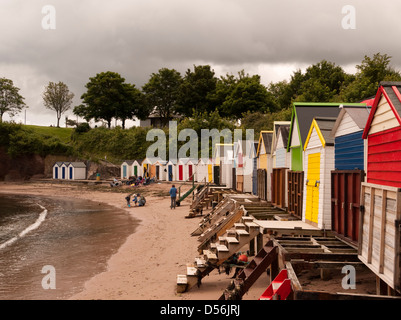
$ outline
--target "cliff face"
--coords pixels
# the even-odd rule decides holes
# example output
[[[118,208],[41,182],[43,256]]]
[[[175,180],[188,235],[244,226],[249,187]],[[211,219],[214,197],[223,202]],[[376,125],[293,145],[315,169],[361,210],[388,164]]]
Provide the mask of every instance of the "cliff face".
[[[8,155],[3,147],[0,147],[0,181],[25,180],[27,180],[34,176],[40,175],[44,175],[44,159],[38,155],[24,155],[12,158]]]
[[[0,181],[17,181],[28,180],[32,178],[52,178],[52,172],[54,163],[58,161],[70,162],[71,161],[82,161],[72,157],[48,155],[44,158],[38,155],[25,155],[12,158],[7,154],[4,148],[0,147]],[[84,161],[88,164],[87,178],[95,181],[97,173],[100,173],[102,179],[119,178],[120,176],[120,167],[103,161],[99,163],[93,163],[89,161]]]

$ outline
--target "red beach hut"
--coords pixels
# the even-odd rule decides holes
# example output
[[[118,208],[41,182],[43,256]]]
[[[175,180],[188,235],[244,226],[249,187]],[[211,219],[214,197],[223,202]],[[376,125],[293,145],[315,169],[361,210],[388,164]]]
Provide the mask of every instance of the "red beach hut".
[[[386,186],[401,187],[401,82],[382,82],[379,88],[369,117],[363,133],[363,138],[368,140],[367,165],[367,182]]]

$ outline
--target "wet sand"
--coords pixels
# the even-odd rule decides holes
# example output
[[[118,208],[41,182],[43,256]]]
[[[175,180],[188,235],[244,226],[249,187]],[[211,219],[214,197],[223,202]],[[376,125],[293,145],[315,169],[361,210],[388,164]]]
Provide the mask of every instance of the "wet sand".
[[[217,300],[231,280],[232,275],[220,274],[215,270],[207,277],[202,280],[201,288],[194,287],[188,293],[176,294],[176,279],[178,274],[186,274],[186,263],[192,263],[197,255],[198,238],[189,236],[198,226],[200,218],[186,219],[189,211],[190,200],[186,199],[181,206],[171,211],[168,191],[171,185],[166,183],[149,185],[138,190],[126,186],[117,190],[111,190],[108,186],[97,187],[52,183],[0,183],[0,192],[38,195],[45,196],[62,196],[69,199],[86,199],[101,204],[107,204],[126,212],[136,219],[137,227],[135,231],[109,260],[106,271],[98,274],[86,282],[84,290],[69,298],[73,300],[89,300],[93,299],[112,300]],[[124,198],[126,194],[140,190],[146,197],[147,203],[145,207],[134,207],[128,208]],[[244,300],[256,300],[268,286],[268,279],[264,274],[245,296]]]

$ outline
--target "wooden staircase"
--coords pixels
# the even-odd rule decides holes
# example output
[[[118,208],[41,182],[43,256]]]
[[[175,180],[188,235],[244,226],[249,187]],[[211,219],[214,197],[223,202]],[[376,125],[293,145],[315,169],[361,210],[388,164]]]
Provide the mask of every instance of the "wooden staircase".
[[[257,254],[255,257],[248,265],[228,287],[221,296],[218,300],[241,300],[243,296],[261,275],[266,271],[269,266],[277,267],[278,259],[278,251],[276,246],[274,246],[272,241],[269,241]],[[270,275],[271,277],[275,275],[275,271],[271,269]]]
[[[201,284],[201,280],[213,270],[218,267],[229,258],[236,253],[243,247],[248,244],[260,233],[260,229],[259,225],[255,223],[253,217],[241,217],[243,218],[223,235],[219,237],[217,241],[210,244],[209,248],[204,248],[200,256],[196,257],[194,263],[190,264],[187,264],[187,271],[185,275],[177,275],[177,293],[189,291],[193,286]]]
[[[229,213],[234,210],[235,204],[229,197],[225,197],[212,211],[203,218],[203,220],[199,225],[199,226],[195,231],[190,234],[193,236],[200,236],[207,230],[215,224],[219,220],[224,218]]]

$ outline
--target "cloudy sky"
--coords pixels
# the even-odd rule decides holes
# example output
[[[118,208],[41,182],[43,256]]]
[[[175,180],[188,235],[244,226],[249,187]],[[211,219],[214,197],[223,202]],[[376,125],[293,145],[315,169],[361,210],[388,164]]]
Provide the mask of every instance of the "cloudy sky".
[[[392,56],[392,67],[401,70],[401,51],[399,15],[401,11],[401,0],[374,1],[370,0],[146,0],[28,0],[0,0],[0,77],[12,79],[29,107],[26,112],[26,124],[49,125],[57,123],[55,112],[46,109],[43,105],[42,92],[49,81],[66,83],[75,95],[74,106],[82,103],[80,98],[90,77],[104,71],[118,72],[129,82],[140,88],[149,78],[151,74],[164,67],[176,69],[183,74],[194,65],[209,64],[219,76],[243,70],[247,73],[261,75],[263,84],[289,79],[293,72],[325,59],[342,66],[347,72],[354,73],[356,64],[360,63],[365,55],[371,56],[378,52]],[[13,119],[17,122],[25,123],[25,111]],[[55,17],[55,29],[46,29],[53,17]],[[55,9],[55,16],[43,8],[50,5]],[[342,10],[350,6],[355,9],[354,13]],[[355,29],[343,28],[353,22]],[[66,115],[76,119],[69,110]],[[354,16],[356,21],[348,20]],[[10,120],[6,114],[4,120]]]

